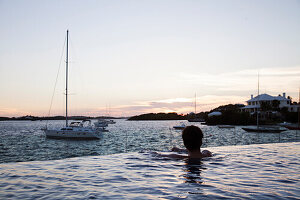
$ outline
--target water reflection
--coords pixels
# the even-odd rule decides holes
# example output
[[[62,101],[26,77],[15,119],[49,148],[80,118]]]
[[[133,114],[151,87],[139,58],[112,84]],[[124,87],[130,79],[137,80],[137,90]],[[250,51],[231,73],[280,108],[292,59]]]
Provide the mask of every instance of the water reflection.
[[[201,175],[202,170],[203,170],[207,169],[203,167],[203,164],[201,159],[197,158],[188,158],[184,160],[185,164],[183,168],[184,173],[183,176],[185,180],[184,182],[187,183],[194,183],[201,184],[203,183]]]
[[[299,199],[299,184],[300,143],[292,143],[268,144],[246,146],[214,147],[210,149],[215,155],[211,158],[175,160],[155,157],[148,153],[126,153],[105,156],[85,157],[48,161],[24,162],[0,164],[0,199],[39,199],[43,198],[52,199],[137,199],[236,199]]]
[[[184,148],[181,135],[181,131],[177,131],[170,128],[182,121],[127,121],[123,119],[118,119],[116,124],[109,126],[109,132],[105,132],[100,140],[94,141],[82,141],[56,140],[45,138],[45,133],[40,129],[45,126],[45,122],[35,121],[6,121],[0,122],[0,163],[39,160],[53,160],[76,157],[115,154],[125,152],[137,152],[142,150],[159,151],[166,151],[175,146],[177,147]],[[242,128],[238,126],[231,130],[220,129],[216,126],[208,126],[197,123],[187,123],[187,125],[195,125],[200,127],[204,135],[204,140],[203,147],[225,146],[285,142],[292,142],[299,141],[299,132],[290,130],[279,133],[251,133],[245,132]],[[58,128],[63,126],[65,122],[63,121],[51,121],[53,128]]]

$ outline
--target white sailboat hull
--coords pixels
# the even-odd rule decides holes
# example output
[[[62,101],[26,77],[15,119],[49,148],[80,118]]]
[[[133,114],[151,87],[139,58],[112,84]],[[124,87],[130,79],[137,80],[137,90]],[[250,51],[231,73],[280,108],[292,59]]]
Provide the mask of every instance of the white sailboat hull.
[[[44,130],[46,137],[51,138],[58,138],[64,139],[62,138],[77,139],[100,139],[101,135],[101,131],[99,130],[87,128],[71,128],[67,127],[69,128],[55,129],[51,130],[47,129]]]
[[[286,131],[286,129],[282,129],[277,127],[246,127],[242,128],[242,129],[248,132],[255,132],[270,133],[280,133],[284,131]]]

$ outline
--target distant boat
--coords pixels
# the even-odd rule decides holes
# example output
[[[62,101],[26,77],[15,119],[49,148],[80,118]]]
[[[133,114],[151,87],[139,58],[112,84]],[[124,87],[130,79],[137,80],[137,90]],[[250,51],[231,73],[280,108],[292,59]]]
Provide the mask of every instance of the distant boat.
[[[282,129],[279,127],[265,127],[259,126],[261,127],[256,128],[258,127],[255,127],[251,128],[253,127],[241,128],[244,130],[248,132],[254,132],[269,133],[279,133],[285,131],[286,131],[286,129]]]
[[[102,131],[103,132],[107,132],[109,131],[105,128],[108,127],[109,124],[115,124],[116,122],[112,120],[103,119],[99,119],[95,122],[94,123],[95,127],[96,127]]]
[[[90,120],[84,120],[81,122],[71,122],[69,126],[68,121],[68,42],[69,32],[67,29],[66,55],[66,94],[65,92],[66,98],[66,116],[65,120],[66,124],[65,127],[58,129],[48,129],[48,127],[44,128],[43,130],[48,138],[60,138],[65,139],[63,138],[80,139],[99,139],[101,134],[101,129],[99,129],[93,126]]]
[[[299,124],[294,124],[296,125],[284,125],[284,127],[290,130],[300,130],[300,128]]]
[[[218,125],[218,128],[235,128],[235,126],[231,125]]]
[[[188,119],[189,122],[205,122],[205,120],[201,118],[191,118],[193,119]]]
[[[193,117],[195,118],[188,119],[189,122],[205,122],[205,120],[201,118]],[[197,101],[196,100],[196,93],[195,96],[195,100],[194,104],[195,110],[195,116],[196,116]]]
[[[173,126],[174,129],[178,129],[181,130],[185,128],[187,126],[183,123],[179,124],[181,125]]]
[[[94,125],[97,127],[107,127],[108,125],[108,121],[104,119],[98,119],[95,123],[94,121]]]
[[[116,124],[116,122],[115,121],[111,119],[108,119],[106,120],[108,124]]]
[[[114,124],[117,123],[113,120],[109,119],[100,119],[102,118],[99,119],[93,124],[97,127],[106,127],[110,124]]]

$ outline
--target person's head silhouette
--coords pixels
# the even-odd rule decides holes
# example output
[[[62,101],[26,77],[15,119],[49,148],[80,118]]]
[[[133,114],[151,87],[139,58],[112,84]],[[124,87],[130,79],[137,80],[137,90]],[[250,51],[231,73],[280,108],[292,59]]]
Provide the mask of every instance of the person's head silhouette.
[[[190,152],[200,151],[200,146],[201,148],[202,142],[203,134],[200,128],[192,125],[193,126],[188,126],[183,130],[182,135],[183,142],[187,150]]]

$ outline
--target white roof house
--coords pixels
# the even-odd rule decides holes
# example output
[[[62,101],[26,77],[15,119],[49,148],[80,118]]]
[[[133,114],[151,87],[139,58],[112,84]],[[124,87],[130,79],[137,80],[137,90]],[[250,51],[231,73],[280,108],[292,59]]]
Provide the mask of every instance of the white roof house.
[[[272,96],[267,94],[261,94],[255,97],[254,98],[252,94],[251,97],[248,101],[246,101],[248,105],[242,108],[244,110],[250,112],[255,112],[260,106],[261,102],[269,102],[272,106],[272,102],[276,99],[279,103],[279,108],[287,107],[289,111],[293,111],[289,108],[291,108],[291,99],[287,98],[286,97],[286,93],[283,93],[281,97],[281,95],[276,96]]]
[[[285,92],[284,94],[283,92],[283,96],[273,96],[266,94],[261,94],[253,98],[253,95],[251,95],[251,99],[246,102],[249,102],[264,101],[271,101],[275,100],[282,101],[289,101],[290,103],[290,99],[286,98]]]

